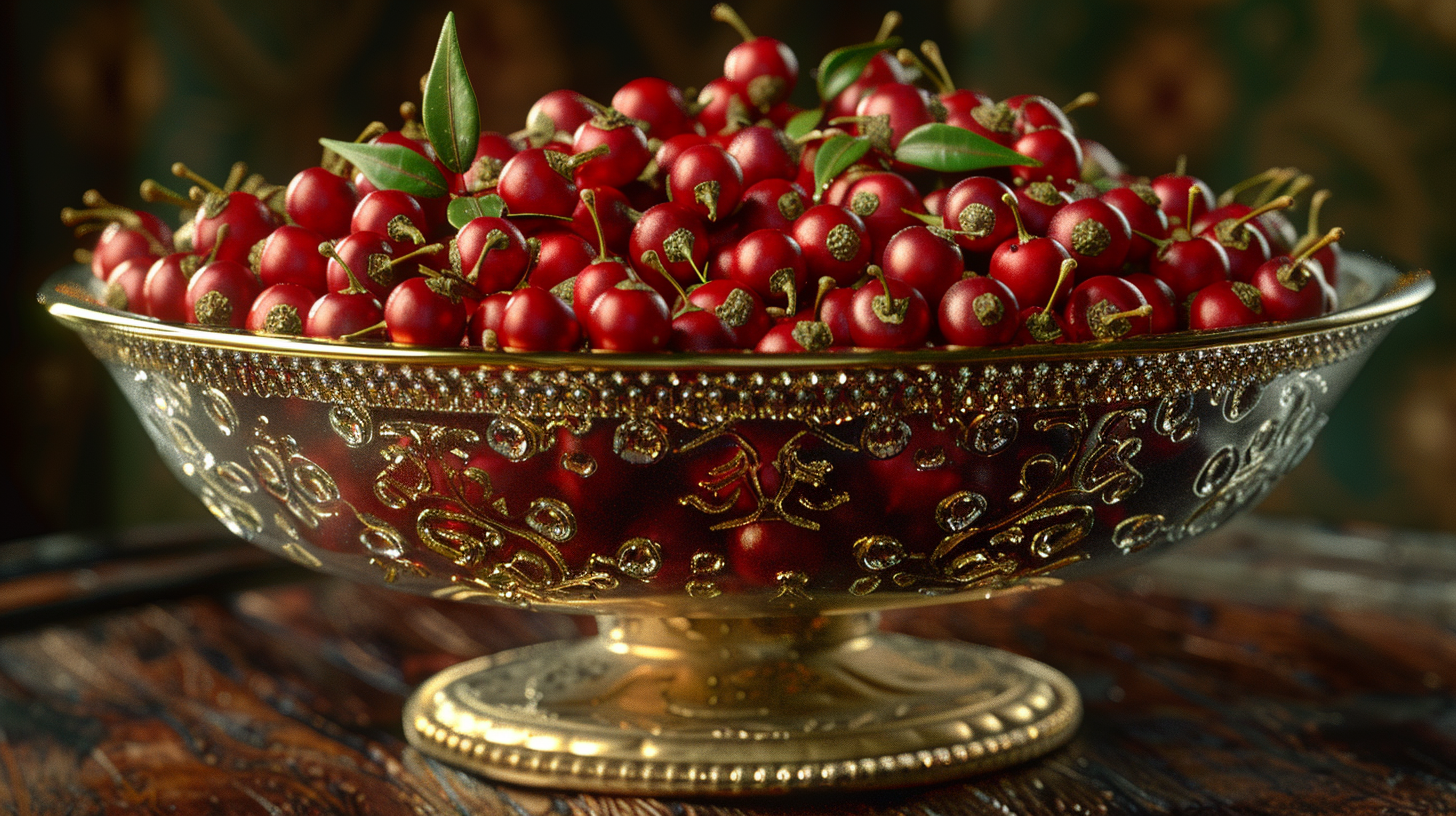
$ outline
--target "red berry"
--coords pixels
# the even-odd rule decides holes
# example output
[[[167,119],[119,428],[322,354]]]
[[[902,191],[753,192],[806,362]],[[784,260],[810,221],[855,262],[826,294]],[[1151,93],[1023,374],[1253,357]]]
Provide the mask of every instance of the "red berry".
[[[727,218],[737,209],[744,187],[744,177],[736,159],[719,146],[709,144],[690,147],[678,156],[668,177],[667,186],[671,201],[711,221]]]
[[[113,222],[104,228],[91,256],[91,268],[94,275],[101,280],[106,280],[117,266],[128,259],[137,258],[153,261],[158,257],[157,251],[163,249],[154,237],[142,230],[129,228],[118,222]]]
[[[964,346],[995,346],[1010,342],[1020,326],[1020,307],[1015,296],[1008,287],[992,277],[979,276],[960,279],[946,291],[938,309],[938,326],[942,336],[948,343]]]
[[[667,304],[655,289],[635,281],[626,281],[604,291],[594,299],[585,323],[592,348],[601,351],[632,352],[653,352],[663,349],[671,335],[671,318]]]
[[[246,265],[253,246],[268,236],[277,225],[272,212],[254,195],[241,192],[212,192],[205,195],[193,221],[193,249],[198,255],[209,256],[218,240],[220,226],[227,225],[226,236],[214,256],[218,260],[229,260]]]
[[[505,306],[498,331],[498,339],[502,348],[511,351],[571,351],[578,346],[580,339],[580,327],[571,308],[553,293],[536,285],[519,288],[511,294]]]
[[[1059,129],[1070,133],[1075,129],[1060,106],[1045,97],[1036,95],[1019,95],[1006,99],[1006,105],[1014,113],[1013,126],[1016,133],[1023,134],[1044,129]]]
[[[1148,259],[1157,248],[1153,239],[1160,240],[1168,237],[1168,227],[1167,218],[1159,208],[1159,199],[1146,184],[1114,188],[1100,195],[1100,199],[1116,209],[1126,218],[1133,233],[1132,239],[1126,260],[1131,263],[1140,263]]]
[[[803,250],[810,278],[830,277],[839,285],[846,286],[856,281],[869,263],[872,249],[867,229],[860,218],[845,208],[822,203],[810,208],[793,222],[791,236]]]
[[[738,243],[734,252],[733,279],[759,295],[765,302],[783,306],[790,303],[790,292],[797,293],[804,289],[808,281],[808,271],[802,250],[791,237],[777,230],[765,229],[751,233]]]
[[[1289,321],[1319,316],[1324,310],[1323,277],[1306,261],[1298,261],[1288,256],[1278,256],[1258,266],[1247,282],[1258,289],[1265,316],[1272,321]]]
[[[423,244],[428,227],[428,222],[419,202],[412,196],[399,190],[377,190],[361,198],[352,215],[349,233],[372,232],[384,235],[397,242]]]
[[[736,132],[726,149],[728,154],[734,158],[741,170],[743,187],[748,188],[766,179],[778,179],[791,180],[797,177],[798,165],[781,130],[771,127],[757,125],[744,128]]]
[[[1052,128],[1028,132],[1012,144],[1012,150],[1041,162],[1040,166],[1020,165],[1011,167],[1012,177],[1025,183],[1036,181],[1049,181],[1059,189],[1070,189],[1081,178],[1082,152],[1076,137],[1068,131]]]
[[[740,348],[736,343],[736,339],[732,333],[714,312],[699,308],[684,311],[672,320],[668,348],[675,351],[696,352],[700,353],[728,351]]]
[[[845,205],[863,220],[871,240],[871,262],[882,264],[886,246],[892,237],[906,228],[924,225],[913,213],[925,213],[922,198],[913,184],[903,176],[892,172],[874,172],[858,176],[846,190]]]
[[[1137,287],[1152,310],[1150,317],[1151,321],[1151,333],[1158,334],[1174,331],[1178,328],[1179,316],[1176,299],[1173,290],[1156,277],[1146,273],[1135,273],[1125,276],[1125,280]]]
[[[663,79],[652,77],[645,77],[630,81],[619,89],[611,100],[611,107],[625,116],[647,123],[646,136],[664,141],[691,130],[692,124],[682,92],[677,86]]]
[[[888,117],[889,132],[888,143],[891,148],[896,147],[905,135],[916,128],[934,121],[930,93],[912,84],[891,82],[880,85],[861,98],[855,110],[855,116],[863,120],[881,116]],[[870,132],[871,124],[862,121],[855,126],[858,133],[876,138]]]
[[[482,216],[473,219],[460,229],[456,243],[463,278],[481,292],[487,293],[512,288],[525,277],[531,258],[524,236],[510,219]]]
[[[143,282],[141,301],[144,313],[160,320],[179,323],[187,322],[186,291],[191,277],[199,268],[202,259],[190,253],[172,253],[153,262]]]
[[[577,275],[573,284],[572,308],[581,324],[586,325],[588,313],[597,296],[618,284],[632,279],[632,273],[626,265],[617,259],[603,259],[587,266]]]
[[[572,159],[559,151],[536,148],[529,148],[518,153],[503,166],[496,192],[504,200],[509,212],[516,214],[538,214],[571,217],[578,200],[577,189],[572,176],[574,165]]]
[[[362,332],[380,324],[384,320],[382,307],[377,297],[364,290],[347,287],[341,290],[329,292],[315,301],[306,316],[304,334],[309,337],[324,339],[339,339]]]
[[[733,348],[753,348],[774,323],[767,313],[763,300],[752,289],[732,280],[713,280],[693,288],[689,293],[689,301],[701,309],[712,312],[722,323],[731,336]]]
[[[147,255],[127,259],[113,268],[106,282],[106,297],[108,305],[140,314],[145,314],[144,281],[153,262]]]
[[[599,253],[624,254],[628,251],[629,239],[634,223],[633,217],[638,214],[633,210],[624,194],[618,189],[611,187],[593,187],[581,191],[582,197],[590,192],[601,229],[601,238],[605,240],[606,247],[598,246],[597,222],[593,221],[590,209],[580,199],[572,214],[571,229],[595,248]]]
[[[210,327],[244,328],[250,305],[259,293],[257,280],[246,266],[233,260],[218,260],[203,266],[191,279],[186,290],[185,305],[187,322]]]
[[[457,284],[446,278],[416,277],[407,280],[394,287],[385,303],[383,313],[389,339],[393,342],[414,345],[440,347],[457,347],[463,338],[467,317],[466,308]]]
[[[963,258],[952,237],[941,230],[935,230],[923,225],[909,226],[895,234],[886,244],[882,260],[883,272],[887,278],[905,283],[919,291],[928,304],[939,303],[946,290],[960,280],[964,272]]]
[[[783,179],[770,178],[759,182],[748,188],[743,195],[738,217],[745,230],[770,229],[790,231],[793,223],[809,207],[809,201],[802,189],[794,182]]]
[[[1211,330],[1255,325],[1266,321],[1260,290],[1249,284],[1232,280],[1217,282],[1196,292],[1189,303],[1189,327],[1194,330]]]
[[[256,272],[263,287],[286,283],[304,287],[318,295],[328,291],[327,272],[327,259],[316,250],[325,238],[313,230],[300,226],[284,225],[273,231],[264,242],[258,261]]]
[[[1175,302],[1183,304],[1192,293],[1213,283],[1229,279],[1229,267],[1227,255],[1215,240],[1202,236],[1185,240],[1166,241],[1149,261],[1149,272],[1168,286],[1174,295]]]
[[[245,321],[245,328],[250,332],[280,335],[302,335],[304,331],[304,322],[318,296],[306,287],[291,283],[276,283],[262,290],[252,304]]]
[[[1097,275],[1084,280],[1074,288],[1068,300],[1064,315],[1067,333],[1073,342],[1117,339],[1150,333],[1152,326],[1150,316],[1152,310],[1138,288],[1122,278],[1109,275]]]
[[[506,306],[511,296],[512,292],[496,292],[487,295],[479,301],[475,309],[471,312],[467,328],[467,339],[470,346],[477,348],[484,348],[486,341],[485,332],[492,332],[492,350],[499,347],[499,334]]]
[[[581,157],[595,151],[601,153],[579,163],[573,171],[577,187],[620,187],[638,178],[653,157],[644,134],[632,120],[609,108],[579,126],[573,140],[572,152]]]
[[[854,115],[861,99],[874,88],[887,83],[903,83],[909,81],[910,77],[906,70],[891,53],[882,51],[872,57],[857,79],[832,99],[826,107],[825,119],[829,120]]]
[[[532,285],[548,290],[580,273],[583,269],[596,260],[596,252],[588,242],[573,232],[560,230],[540,234],[538,238],[540,244],[536,262],[529,274],[528,279]]]
[[[799,68],[797,58],[789,47],[776,39],[755,36],[732,8],[720,3],[712,9],[714,19],[731,24],[745,40],[731,49],[724,61],[724,78],[744,88],[750,103],[755,107],[765,109],[787,98],[797,83]]]
[[[596,111],[581,94],[574,91],[562,89],[547,93],[535,102],[528,112],[526,119],[528,129],[547,138],[558,133],[573,134],[582,123],[590,119]]]
[[[851,302],[850,321],[850,334],[855,346],[874,348],[915,348],[924,345],[928,336],[931,319],[930,308],[917,290],[899,281],[887,280],[876,269],[876,279],[867,283],[856,291]]]
[[[954,233],[957,244],[972,252],[989,253],[1017,231],[1011,208],[1004,201],[1005,196],[1012,193],[1011,189],[998,180],[983,176],[973,176],[956,183],[947,195],[942,217],[943,226]]]
[[[645,212],[633,228],[629,241],[630,262],[642,278],[655,288],[661,275],[654,267],[654,263],[664,268],[673,279],[682,284],[698,281],[708,253],[708,235],[702,219],[696,213],[674,203],[664,203],[652,207]],[[671,287],[664,280],[662,286],[670,293]]]
[[[1060,283],[1062,265],[1070,256],[1066,249],[1055,239],[1026,234],[1008,239],[997,248],[990,259],[988,275],[1009,287],[1019,303],[1032,306],[1050,303],[1055,307],[1061,306],[1072,287]]]
[[[352,214],[358,202],[358,194],[349,180],[320,167],[310,167],[300,172],[290,181],[285,194],[285,212],[297,225],[330,239],[340,238],[349,233]]]
[[[1150,186],[1160,201],[1160,208],[1166,216],[1170,227],[1190,227],[1193,221],[1214,207],[1215,200],[1211,187],[1201,180],[1181,173],[1159,175],[1151,181]]]
[[[396,252],[393,243],[384,235],[372,232],[352,233],[335,244],[326,268],[326,284],[329,291],[337,291],[351,287],[349,272],[375,297],[383,298],[409,270],[397,267],[391,263]]]
[[[751,119],[751,108],[744,90],[740,84],[722,76],[707,83],[698,96],[697,103],[701,108],[696,119],[709,135],[720,134],[728,125],[730,117],[741,119]]]
[[[1131,246],[1131,230],[1127,220],[1120,211],[1097,199],[1081,199],[1061,207],[1048,226],[1048,236],[1058,241],[1078,264],[1077,273],[1080,280],[1121,270]]]

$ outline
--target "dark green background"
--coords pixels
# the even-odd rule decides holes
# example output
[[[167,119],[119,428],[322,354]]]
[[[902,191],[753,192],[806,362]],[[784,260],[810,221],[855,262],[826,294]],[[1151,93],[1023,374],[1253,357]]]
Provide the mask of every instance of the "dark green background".
[[[168,476],[120,396],[74,338],[47,319],[32,297],[44,277],[67,262],[76,243],[56,217],[89,187],[135,206],[141,178],[163,179],[175,159],[219,180],[237,158],[279,183],[319,157],[318,136],[350,138],[372,118],[397,126],[397,103],[416,98],[444,12],[453,8],[487,128],[516,130],[534,98],[564,86],[606,101],[623,81],[649,73],[697,87],[717,75],[733,33],[708,19],[708,3],[611,2],[546,4],[523,0],[447,4],[368,1],[342,6],[310,0],[64,0],[10,4],[4,9],[3,195],[3,378],[0,418],[7,440],[0,476],[0,539],[61,529],[109,527],[203,515],[201,507]],[[1331,419],[1318,448],[1265,506],[1271,511],[1352,523],[1365,520],[1456,530],[1456,242],[1451,202],[1456,193],[1456,0],[1292,0],[1164,2],[961,0],[945,3],[901,3],[906,41],[939,40],[960,82],[998,97],[1033,91],[1063,102],[1088,89],[1102,94],[1103,104],[1074,117],[1085,135],[1103,142],[1141,174],[1165,172],[1186,152],[1190,169],[1220,189],[1269,165],[1296,165],[1335,191],[1324,220],[1347,229],[1345,246],[1437,274],[1437,299],[1396,331]],[[871,38],[887,5],[749,0],[738,8],[757,31],[789,41],[806,69],[799,96],[812,92],[806,70],[832,47]]]

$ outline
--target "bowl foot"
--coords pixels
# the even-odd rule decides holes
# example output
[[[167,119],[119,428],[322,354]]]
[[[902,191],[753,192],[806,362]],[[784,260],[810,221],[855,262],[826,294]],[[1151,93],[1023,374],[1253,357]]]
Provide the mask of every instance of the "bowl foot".
[[[753,795],[805,790],[885,788],[930,782],[998,769],[1044,754],[1069,739],[1081,717],[1080,699],[1069,679],[1044,664],[991,648],[880,632],[873,613],[812,618],[700,619],[602,618],[596,638],[540,644],[468,661],[430,678],[411,698],[404,713],[407,737],[420,751],[508,783],[624,794]]]

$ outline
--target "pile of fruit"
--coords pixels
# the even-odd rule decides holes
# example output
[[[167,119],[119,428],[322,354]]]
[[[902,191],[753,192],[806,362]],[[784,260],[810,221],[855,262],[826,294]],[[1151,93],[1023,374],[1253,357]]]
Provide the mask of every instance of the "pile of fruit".
[[[65,209],[61,218],[80,234],[101,231],[94,250],[77,253],[107,285],[107,303],[164,321],[346,341],[533,351],[805,351],[1106,341],[1149,333],[1217,329],[1316,316],[1334,309],[1340,231],[1318,232],[1318,213],[1327,191],[1313,195],[1306,234],[1300,236],[1284,213],[1312,180],[1291,169],[1273,168],[1216,197],[1207,184],[1180,169],[1151,179],[1131,175],[1103,145],[1077,136],[1068,112],[1097,100],[1089,93],[1064,108],[1033,94],[1000,101],[954,86],[933,42],[916,54],[900,48],[891,13],[876,40],[830,52],[817,68],[820,107],[801,110],[786,100],[800,78],[797,58],[783,42],[753,35],[732,10],[719,4],[712,14],[738,28],[745,41],[728,52],[723,73],[695,95],[657,77],[632,80],[603,105],[571,90],[552,91],[531,107],[524,130],[508,135],[480,131],[476,101],[448,15],[419,106],[405,103],[399,131],[374,122],[352,142],[323,139],[324,160],[277,187],[237,165],[220,187],[178,164],[172,172],[194,184],[186,196],[146,181],[142,198],[181,206],[183,224],[175,232],[152,214],[113,205],[91,190],[84,210]]]

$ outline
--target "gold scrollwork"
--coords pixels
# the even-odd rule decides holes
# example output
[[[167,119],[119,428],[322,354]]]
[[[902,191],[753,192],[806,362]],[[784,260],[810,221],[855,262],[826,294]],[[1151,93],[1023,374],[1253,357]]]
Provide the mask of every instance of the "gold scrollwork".
[[[679,503],[710,515],[726,514],[736,506],[746,490],[753,506],[747,514],[714,524],[711,530],[725,530],[759,521],[780,520],[810,530],[820,530],[820,522],[799,514],[798,510],[819,513],[830,511],[849,501],[849,495],[842,491],[832,492],[821,500],[804,492],[805,488],[824,489],[833,464],[825,459],[807,459],[802,455],[804,446],[817,440],[841,451],[856,451],[854,446],[816,429],[800,431],[783,444],[776,453],[773,464],[779,478],[778,489],[771,495],[766,493],[759,477],[760,455],[755,446],[740,433],[720,426],[679,447],[677,453],[689,455],[715,440],[728,439],[734,449],[725,461],[710,469],[706,478],[694,485],[700,492],[679,497]]]

